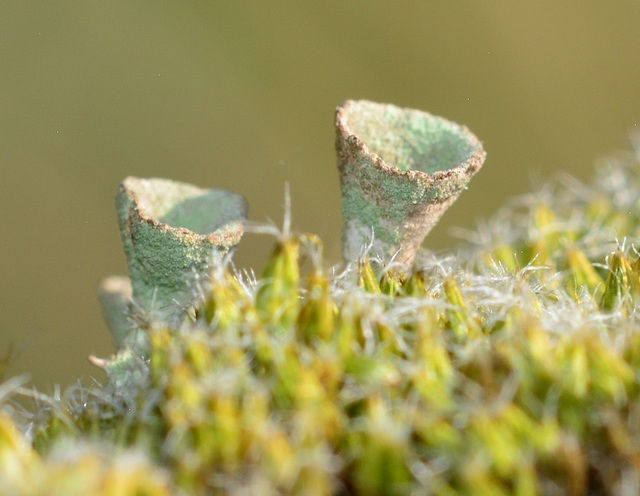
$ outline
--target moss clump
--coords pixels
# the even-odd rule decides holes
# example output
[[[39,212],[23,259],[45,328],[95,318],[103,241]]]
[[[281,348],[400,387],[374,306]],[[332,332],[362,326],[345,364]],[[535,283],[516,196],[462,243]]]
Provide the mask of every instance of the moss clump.
[[[59,438],[46,456],[40,455],[28,444],[7,415],[3,413],[0,417],[0,493],[4,495],[39,495],[66,496],[95,495],[99,496],[130,495],[168,496],[174,494],[167,471],[153,465],[146,454],[134,449],[115,449],[111,444]]]
[[[640,303],[640,264],[632,242],[640,238],[640,173],[635,155],[602,165],[592,186],[568,179],[519,200],[470,237],[471,247],[456,256],[438,256],[425,252],[410,272],[366,258],[338,273],[324,266],[320,241],[312,236],[282,236],[263,275],[257,280],[241,277],[222,265],[215,266],[209,283],[180,329],[138,317],[140,331],[110,364],[110,381],[102,388],[70,390],[64,398],[38,398],[41,407],[33,413],[0,418],[0,485],[9,494],[33,494],[45,487],[68,487],[66,494],[294,494],[577,495],[622,495],[640,492],[640,325],[636,316]],[[311,271],[300,274],[301,256],[311,259]],[[21,435],[15,425],[29,425]],[[117,485],[119,493],[104,491]]]

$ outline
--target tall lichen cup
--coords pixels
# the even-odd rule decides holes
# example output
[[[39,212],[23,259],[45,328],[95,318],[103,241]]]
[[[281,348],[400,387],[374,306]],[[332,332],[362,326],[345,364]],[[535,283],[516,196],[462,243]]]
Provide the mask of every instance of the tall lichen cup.
[[[163,179],[143,179],[129,177],[121,184],[116,197],[116,205],[121,235],[128,264],[133,299],[146,310],[158,311],[168,322],[175,323],[181,316],[181,305],[193,300],[194,275],[208,276],[215,254],[224,255],[240,241],[248,209],[247,204],[243,197],[226,191],[200,188],[186,183]]]
[[[349,100],[337,109],[336,116],[338,166],[341,174],[342,208],[345,225],[343,232],[343,255],[346,261],[356,260],[362,253],[363,247],[372,242],[372,252],[388,261],[392,259],[409,264],[413,261],[424,238],[482,165],[486,155],[480,142],[467,128],[425,112],[362,100],[358,101]]]

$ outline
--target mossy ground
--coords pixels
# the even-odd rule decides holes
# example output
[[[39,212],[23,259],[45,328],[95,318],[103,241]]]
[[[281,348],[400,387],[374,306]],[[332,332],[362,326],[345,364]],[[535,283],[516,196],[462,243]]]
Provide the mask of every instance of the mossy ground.
[[[222,263],[213,273],[180,330],[168,328],[149,315],[132,316],[139,330],[130,336],[130,343],[109,366],[110,381],[102,387],[72,389],[60,397],[47,397],[31,392],[36,407],[28,412],[11,404],[12,396],[28,393],[15,382],[6,382],[0,391],[5,407],[0,420],[0,490],[1,494],[128,495],[202,494],[311,495],[333,494],[492,495],[628,495],[640,493],[640,325],[637,315],[640,302],[640,262],[633,243],[640,239],[640,158],[630,153],[602,165],[590,186],[567,177],[508,206],[476,233],[468,233],[469,247],[454,255],[435,255],[424,251],[412,270],[367,259],[339,270],[326,266],[320,241],[314,236],[280,235],[271,261],[259,279],[238,275]],[[299,272],[303,259],[311,260],[308,274]]]

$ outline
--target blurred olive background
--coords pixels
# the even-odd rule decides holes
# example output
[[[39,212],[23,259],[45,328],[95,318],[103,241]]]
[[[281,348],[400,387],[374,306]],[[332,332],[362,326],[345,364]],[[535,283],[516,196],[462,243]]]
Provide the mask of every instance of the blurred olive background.
[[[295,229],[319,234],[324,239],[330,261],[340,261],[340,191],[335,163],[333,118],[336,105],[349,98],[363,98],[426,110],[468,126],[484,143],[489,156],[484,168],[426,241],[436,250],[454,249],[458,242],[447,235],[451,226],[473,228],[477,220],[488,217],[510,198],[563,170],[588,180],[596,159],[626,146],[627,134],[640,120],[639,2],[564,1],[515,2],[508,0],[457,2],[358,0],[289,1],[153,0],[44,0],[23,2],[3,1],[0,7],[0,140],[2,242],[0,247],[2,311],[0,325],[0,354],[15,350],[5,376],[29,372],[37,388],[49,393],[55,384],[65,387],[78,378],[102,377],[100,371],[87,363],[87,355],[107,356],[114,350],[94,295],[98,282],[107,275],[127,273],[112,200],[119,182],[128,175],[167,177],[244,194],[249,202],[251,220],[281,223],[285,181],[290,183]],[[239,265],[261,269],[274,243],[270,237],[246,234],[236,259]]]

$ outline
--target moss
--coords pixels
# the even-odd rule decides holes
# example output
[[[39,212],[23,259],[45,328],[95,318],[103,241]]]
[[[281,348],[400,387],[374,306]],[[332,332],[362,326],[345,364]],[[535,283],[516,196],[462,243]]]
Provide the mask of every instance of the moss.
[[[423,494],[448,495],[505,494],[636,494],[639,488],[640,390],[640,262],[631,242],[640,238],[640,199],[640,167],[633,155],[601,167],[592,185],[555,184],[520,199],[501,212],[457,254],[421,253],[420,263],[405,271],[366,257],[338,272],[328,269],[317,237],[280,235],[268,267],[257,281],[240,276],[222,263],[213,267],[211,281],[180,328],[137,317],[141,332],[108,365],[109,381],[101,387],[72,389],[61,397],[49,398],[32,392],[39,406],[30,413],[0,416],[0,486],[11,494],[34,494],[54,487],[61,494],[106,494],[117,486],[122,494],[249,494],[316,495]],[[307,276],[300,272],[302,256],[313,262]],[[612,238],[628,240],[612,248]]]

